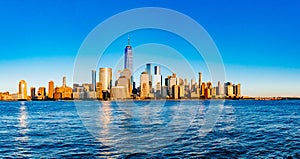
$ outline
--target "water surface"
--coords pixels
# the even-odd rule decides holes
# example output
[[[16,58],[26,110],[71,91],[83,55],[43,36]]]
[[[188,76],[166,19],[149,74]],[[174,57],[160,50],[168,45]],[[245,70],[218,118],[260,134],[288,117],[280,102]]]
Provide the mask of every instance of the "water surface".
[[[111,158],[139,157],[144,158],[148,157],[159,158],[175,157],[188,158],[210,157],[215,158],[223,157],[230,158],[251,158],[255,157],[268,158],[285,158],[289,156],[300,159],[300,101],[253,101],[226,101],[216,116],[217,120],[212,130],[203,136],[199,130],[205,125],[205,115],[209,107],[209,101],[188,101],[184,102],[168,101],[162,105],[158,102],[152,102],[151,108],[146,101],[135,102],[134,106],[127,103],[111,102],[106,102],[95,104],[91,102],[83,102],[84,109],[75,106],[74,102],[0,102],[0,157],[25,158],[55,157],[102,158],[113,157]],[[144,151],[137,148],[145,146]],[[155,145],[162,146],[156,150]],[[148,139],[142,142],[138,139]],[[124,148],[126,141],[128,146]]]

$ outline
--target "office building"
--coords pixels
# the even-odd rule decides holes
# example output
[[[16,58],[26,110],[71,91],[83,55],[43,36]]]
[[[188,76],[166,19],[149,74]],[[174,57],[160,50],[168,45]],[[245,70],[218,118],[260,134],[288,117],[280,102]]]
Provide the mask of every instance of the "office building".
[[[45,100],[46,98],[46,88],[44,87],[39,87],[38,92],[38,100]]]
[[[35,87],[31,87],[30,90],[31,99],[34,100],[36,96]]]
[[[155,66],[154,69],[154,73],[152,85],[154,86],[154,93],[157,95],[155,96],[159,96],[161,95],[162,83],[162,75],[160,73],[160,68],[159,66]]]
[[[241,95],[241,84],[236,84],[238,85],[234,85],[233,92],[233,93],[236,97],[240,97]]]
[[[148,74],[146,73],[148,72],[142,72],[142,74],[140,76],[140,98],[143,99],[148,98],[150,93],[149,78]]]
[[[102,96],[104,100],[108,100],[110,97],[110,92],[112,85],[112,68],[100,68],[99,71],[99,82],[101,83],[102,87]]]
[[[63,85],[62,87],[66,87],[67,86],[66,83],[66,77],[64,75],[63,79],[63,83],[62,81]]]
[[[67,100],[72,99],[73,94],[73,90],[72,88],[67,86],[66,83],[66,78],[64,75],[62,85],[61,87],[56,87],[54,91],[54,99],[57,100],[64,99],[62,100]]]
[[[206,84],[205,82],[202,82],[201,89],[202,87],[201,91],[201,95],[200,96],[204,97],[205,96],[205,92]]]
[[[102,83],[98,82],[96,84],[96,98],[99,99],[103,99],[102,87]]]
[[[220,97],[224,96],[224,87],[222,86],[220,81],[218,81],[218,87],[217,85],[216,95]]]
[[[180,89],[179,85],[173,85],[172,88],[172,98],[174,99],[178,99],[179,97],[179,90],[180,92],[179,87]]]
[[[96,70],[92,70],[92,86],[91,91],[96,91]]]
[[[152,82],[152,77],[151,68],[151,64],[149,63],[147,64],[146,65],[146,71],[149,77],[149,81]],[[154,85],[155,85],[155,84],[154,83]]]
[[[114,100],[124,99],[128,98],[128,94],[127,89],[125,86],[113,86],[111,89],[111,99]]]
[[[111,88],[112,84],[112,69],[110,68],[100,68],[99,71],[99,81],[102,85],[102,91],[106,91],[109,92]]]
[[[130,98],[131,92],[132,92],[131,87],[131,85],[130,78],[129,78],[125,76],[120,76],[118,80],[116,82],[116,86],[119,86],[114,88],[115,90],[114,92],[119,94],[114,95],[115,98],[125,99],[124,98],[125,95],[125,98]],[[124,90],[126,92],[120,93],[120,92]],[[117,95],[122,95],[121,97]]]
[[[232,97],[234,95],[233,92],[233,84],[230,82],[228,82],[224,84],[225,95],[229,97]]]
[[[27,100],[27,84],[25,80],[21,80],[19,83],[18,99],[19,100]]]
[[[54,82],[52,81],[51,80],[48,84],[48,99],[53,99],[54,97]]]
[[[199,93],[201,96],[201,92],[202,78],[202,74],[203,73],[199,72],[199,81],[198,85],[199,89]]]
[[[128,44],[125,48],[125,52],[124,65],[124,69],[129,69],[132,74],[133,72],[133,55],[132,46],[130,44],[130,38],[128,35]]]

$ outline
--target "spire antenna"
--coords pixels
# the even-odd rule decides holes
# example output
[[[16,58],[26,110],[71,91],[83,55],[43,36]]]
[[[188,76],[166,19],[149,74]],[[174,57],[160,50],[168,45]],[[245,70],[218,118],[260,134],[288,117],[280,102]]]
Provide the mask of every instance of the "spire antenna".
[[[128,33],[128,46],[130,46],[130,35]]]

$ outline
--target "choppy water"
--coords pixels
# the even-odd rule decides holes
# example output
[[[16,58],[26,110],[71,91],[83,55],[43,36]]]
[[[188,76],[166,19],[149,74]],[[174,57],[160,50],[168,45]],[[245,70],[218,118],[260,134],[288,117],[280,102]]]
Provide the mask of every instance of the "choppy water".
[[[214,158],[286,158],[290,155],[294,158],[300,158],[300,101],[226,101],[224,106],[216,106],[211,116],[207,116],[210,106],[208,101],[187,101],[183,102],[169,101],[162,105],[160,101],[152,102],[138,101],[134,106],[129,102],[105,102],[101,103],[83,102],[76,107],[73,102],[0,102],[0,158],[10,157],[15,158],[77,158],[109,158],[124,158],[128,157],[137,158],[166,158],[170,157],[187,158],[199,158],[203,157]],[[213,125],[210,132],[207,125]]]

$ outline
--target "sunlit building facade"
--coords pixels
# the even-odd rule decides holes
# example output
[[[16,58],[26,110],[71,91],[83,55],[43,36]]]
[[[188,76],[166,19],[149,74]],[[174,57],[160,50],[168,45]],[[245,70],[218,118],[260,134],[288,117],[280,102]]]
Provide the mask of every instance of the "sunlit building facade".
[[[110,97],[110,93],[112,85],[112,68],[100,68],[99,71],[99,82],[101,83],[102,87],[102,95],[104,100],[108,100]]]
[[[54,82],[53,81],[49,81],[48,86],[48,99],[53,99],[54,97]]]
[[[140,98],[143,99],[148,98],[150,93],[149,78],[148,73],[146,72],[142,72],[142,74],[140,76]]]
[[[27,100],[27,84],[25,80],[21,80],[19,83],[18,99],[19,100]]]

